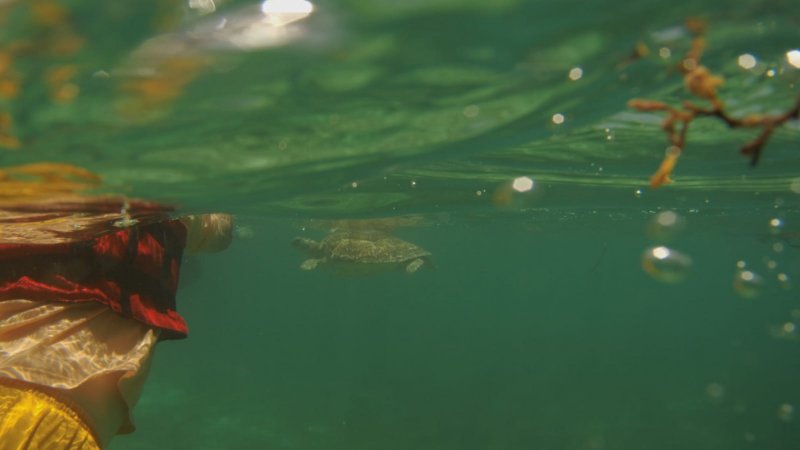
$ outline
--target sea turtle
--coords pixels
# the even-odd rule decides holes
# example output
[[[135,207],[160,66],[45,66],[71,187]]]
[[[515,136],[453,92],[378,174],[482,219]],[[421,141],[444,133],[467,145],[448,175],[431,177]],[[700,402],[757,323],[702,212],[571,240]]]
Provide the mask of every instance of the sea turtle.
[[[414,273],[425,263],[430,255],[428,251],[416,245],[393,236],[383,231],[374,230],[340,231],[334,230],[321,241],[317,241],[300,237],[295,238],[292,242],[295,246],[308,251],[312,257],[301,264],[300,268],[304,270],[313,270],[321,264],[329,265],[333,269],[341,273],[350,273],[361,274],[384,270],[401,269],[408,273]]]

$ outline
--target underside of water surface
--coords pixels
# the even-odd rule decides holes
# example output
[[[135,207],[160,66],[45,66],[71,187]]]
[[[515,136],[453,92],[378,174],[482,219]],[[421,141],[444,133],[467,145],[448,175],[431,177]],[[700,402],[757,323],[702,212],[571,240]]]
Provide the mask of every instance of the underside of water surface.
[[[55,163],[88,170],[102,181],[90,183],[91,192],[120,194],[176,205],[176,214],[222,212],[236,217],[235,241],[225,254],[185,259],[178,305],[192,328],[189,340],[160,345],[142,400],[134,411],[138,432],[115,439],[110,449],[416,449],[457,450],[794,449],[800,441],[800,304],[792,281],[800,277],[800,124],[790,117],[770,131],[757,163],[739,149],[761,136],[764,126],[731,128],[716,116],[693,118],[669,183],[656,187],[650,181],[674,146],[662,126],[668,112],[631,109],[630,99],[648,99],[682,109],[686,100],[705,108],[711,103],[687,86],[685,58],[702,38],[700,63],[723,82],[716,93],[730,117],[780,118],[800,102],[800,14],[794,1],[750,0],[731,5],[725,2],[470,0],[215,1],[0,1],[0,155],[3,167]],[[290,244],[295,237],[319,241],[341,229],[378,230],[424,250],[425,263],[413,273],[376,267],[336,273],[335,254],[311,254]],[[311,258],[328,258],[310,271],[299,267]],[[701,39],[686,20],[705,24]],[[396,246],[377,250],[396,257]]]

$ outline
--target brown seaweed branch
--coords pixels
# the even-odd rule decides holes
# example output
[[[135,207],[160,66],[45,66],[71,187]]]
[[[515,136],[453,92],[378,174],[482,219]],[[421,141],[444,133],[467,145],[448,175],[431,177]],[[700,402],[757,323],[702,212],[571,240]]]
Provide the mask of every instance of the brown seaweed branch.
[[[775,129],[788,121],[800,119],[800,95],[796,100],[793,107],[784,113],[777,115],[763,115],[753,114],[740,118],[733,117],[726,110],[716,91],[724,82],[723,78],[715,75],[699,63],[705,47],[705,26],[703,22],[695,19],[689,19],[685,26],[692,36],[692,44],[677,68],[684,74],[684,86],[692,95],[708,102],[711,106],[703,107],[689,101],[684,101],[680,109],[659,101],[643,99],[633,99],[628,102],[628,107],[645,112],[665,112],[666,116],[661,125],[670,145],[662,162],[658,169],[650,178],[650,185],[655,188],[672,181],[670,176],[685,146],[689,125],[696,117],[715,117],[723,122],[730,128],[761,128],[761,133],[755,138],[742,146],[741,153],[750,157],[750,165],[755,166],[758,162],[762,151]]]

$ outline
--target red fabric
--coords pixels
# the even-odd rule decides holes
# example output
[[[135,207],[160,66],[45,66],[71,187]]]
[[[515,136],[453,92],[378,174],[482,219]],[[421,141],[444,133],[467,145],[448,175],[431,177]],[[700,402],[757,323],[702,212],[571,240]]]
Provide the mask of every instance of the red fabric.
[[[20,298],[35,300],[72,302],[93,301],[102,303],[119,313],[163,330],[162,338],[170,339],[186,337],[188,330],[185,320],[176,312],[175,303],[182,252],[186,242],[186,228],[179,220],[164,220],[157,222],[142,224],[94,237],[86,241],[67,244],[33,245],[0,244],[0,300]]]

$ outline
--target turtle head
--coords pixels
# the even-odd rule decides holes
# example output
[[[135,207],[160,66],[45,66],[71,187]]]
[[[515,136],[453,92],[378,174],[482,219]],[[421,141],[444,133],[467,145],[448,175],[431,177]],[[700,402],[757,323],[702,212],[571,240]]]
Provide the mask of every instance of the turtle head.
[[[312,252],[316,252],[320,250],[320,243],[316,241],[306,238],[300,237],[296,237],[291,241],[292,245],[298,248]]]

